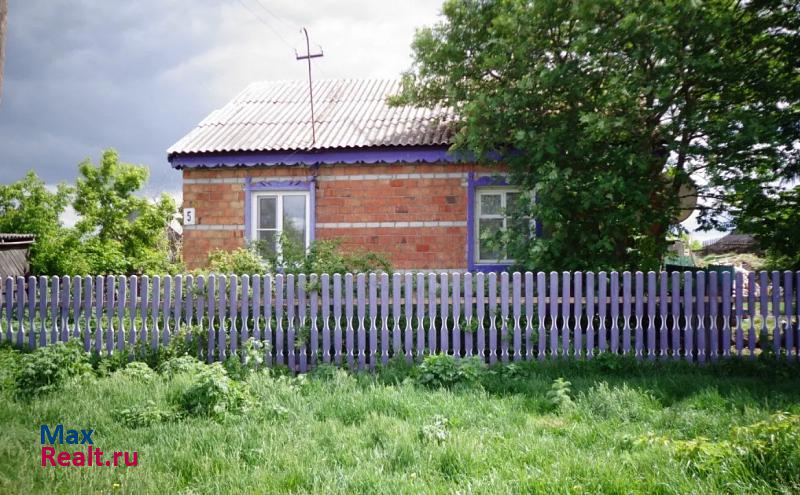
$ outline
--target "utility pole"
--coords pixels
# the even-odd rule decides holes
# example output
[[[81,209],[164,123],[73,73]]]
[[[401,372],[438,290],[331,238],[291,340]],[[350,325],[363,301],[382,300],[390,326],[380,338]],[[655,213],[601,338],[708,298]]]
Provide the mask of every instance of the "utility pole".
[[[305,27],[303,27],[302,32],[304,33],[306,41],[306,46],[307,50],[305,55],[299,55],[295,49],[296,59],[299,60],[307,60],[308,66],[308,74],[309,90],[310,102],[311,118],[312,140],[311,147],[316,143],[314,110],[313,89],[312,82],[311,59],[316,58],[323,57],[323,53],[321,47],[319,53],[311,54],[310,49],[309,36]]]

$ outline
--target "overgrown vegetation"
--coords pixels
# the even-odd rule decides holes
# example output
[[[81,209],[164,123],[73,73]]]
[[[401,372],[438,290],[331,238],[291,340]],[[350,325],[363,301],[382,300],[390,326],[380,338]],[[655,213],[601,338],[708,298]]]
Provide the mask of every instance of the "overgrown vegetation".
[[[24,233],[36,235],[36,241],[31,248],[30,270],[33,275],[60,275],[166,273],[180,272],[182,268],[177,255],[169,242],[167,230],[169,222],[175,218],[177,209],[174,199],[163,193],[157,201],[151,201],[139,195],[149,176],[148,167],[122,163],[114,150],[103,151],[100,163],[96,165],[87,159],[78,166],[79,175],[75,185],[59,184],[54,192],[47,189],[44,182],[32,170],[21,180],[11,184],[0,184],[0,232]],[[68,206],[72,206],[78,217],[75,227],[65,227],[59,219]]]
[[[657,269],[667,246],[665,238],[675,225],[680,199],[696,186],[700,200],[698,221],[702,228],[735,229],[754,234],[773,257],[784,262],[783,268],[797,267],[800,237],[800,167],[800,81],[797,77],[797,53],[800,48],[800,11],[795,2],[780,1],[590,0],[446,0],[439,23],[417,30],[412,46],[414,63],[404,78],[404,92],[395,102],[420,106],[447,105],[457,113],[454,150],[488,163],[499,159],[511,169],[510,181],[530,193],[506,212],[518,221],[533,217],[543,224],[546,235],[529,243],[529,228],[511,228],[497,235],[510,256],[525,267],[546,270]]]
[[[0,450],[0,492],[77,491],[136,493],[150,492],[297,493],[397,493],[449,493],[469,486],[478,493],[615,493],[711,493],[791,493],[800,490],[800,370],[798,365],[764,359],[722,362],[703,367],[679,362],[644,362],[603,353],[590,361],[516,362],[492,367],[444,356],[430,356],[413,367],[399,357],[373,375],[352,373],[329,365],[319,365],[310,375],[291,377],[263,367],[255,360],[242,359],[247,372],[233,376],[223,364],[206,365],[187,355],[153,358],[155,370],[141,361],[95,356],[95,368],[76,343],[25,353],[0,346],[0,415],[3,419],[4,443]],[[137,450],[141,461],[136,469],[61,470],[39,469],[30,451],[39,441],[37,425],[44,423],[94,428],[95,447],[105,450]],[[42,370],[47,360],[74,371],[57,380],[28,378],[22,370],[34,363]],[[19,396],[22,389],[37,389],[35,394]]]
[[[309,274],[333,274],[381,272],[391,273],[393,267],[382,254],[360,250],[342,250],[340,240],[314,240],[307,250],[286,236],[281,236],[279,253],[272,253],[264,256],[265,250],[256,242],[249,245],[232,251],[214,250],[209,254],[207,271],[217,273],[242,275],[258,273]]]

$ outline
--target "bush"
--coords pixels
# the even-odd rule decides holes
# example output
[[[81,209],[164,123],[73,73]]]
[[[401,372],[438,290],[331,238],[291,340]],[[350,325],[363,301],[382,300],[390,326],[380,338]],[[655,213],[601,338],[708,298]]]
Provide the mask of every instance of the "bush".
[[[216,249],[210,252],[208,258],[208,269],[210,272],[241,275],[248,274],[248,275],[264,273],[268,270],[255,245],[251,245],[231,251],[225,251],[220,249]]]
[[[179,402],[180,408],[190,415],[222,418],[228,414],[241,412],[249,406],[252,401],[252,396],[246,385],[232,380],[227,374],[221,363],[215,363],[205,367],[195,376],[191,385],[180,395]]]
[[[143,382],[152,382],[156,377],[154,371],[146,364],[142,362],[132,362],[125,367],[114,372],[114,376],[120,376],[128,379],[132,381]]]
[[[571,391],[571,383],[563,378],[560,377],[553,381],[546,397],[551,409],[563,411],[573,406],[574,404],[570,395]]]
[[[82,344],[77,338],[65,343],[58,343],[38,348],[32,352],[22,356],[16,378],[16,391],[18,396],[27,397],[50,392],[60,389],[68,379],[92,372],[90,361],[90,355],[83,350]]]
[[[195,375],[205,368],[205,364],[193,356],[187,355],[182,355],[184,356],[174,357],[163,362],[158,368],[159,373],[171,378],[177,375],[182,374]]]
[[[165,409],[158,406],[153,401],[149,400],[143,405],[120,410],[113,413],[114,418],[129,428],[133,428],[144,427],[163,422],[177,419],[181,416],[177,412],[171,409]]]
[[[250,373],[258,369],[263,362],[263,357],[265,345],[261,342],[252,338],[248,338],[244,343],[240,351],[241,356],[237,354],[233,354],[223,363],[229,377],[239,381],[245,380]]]
[[[397,354],[391,358],[385,365],[381,364],[376,367],[377,377],[380,382],[387,385],[393,385],[400,384],[412,375],[414,368],[413,363],[407,361],[405,356],[401,354]]]
[[[418,384],[434,388],[451,388],[455,386],[479,386],[481,378],[485,372],[486,366],[482,359],[474,356],[469,358],[459,359],[443,353],[426,357],[423,361],[414,371],[414,381]]]
[[[431,422],[422,426],[419,433],[420,440],[431,443],[442,443],[447,439],[449,422],[448,418],[440,415],[437,415],[433,417]]]

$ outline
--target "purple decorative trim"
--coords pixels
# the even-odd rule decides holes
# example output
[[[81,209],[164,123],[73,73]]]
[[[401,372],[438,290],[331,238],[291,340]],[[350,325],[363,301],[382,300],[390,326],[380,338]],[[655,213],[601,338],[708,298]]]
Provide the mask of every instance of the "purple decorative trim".
[[[251,233],[251,229],[253,220],[251,215],[252,205],[252,193],[260,191],[307,191],[309,194],[309,241],[313,242],[315,238],[315,198],[316,184],[315,180],[305,181],[266,181],[252,182],[252,177],[246,177],[244,188],[244,218],[245,240],[249,242],[253,241]]]
[[[501,263],[476,263],[475,258],[475,196],[477,187],[496,186],[505,186],[510,185],[505,177],[489,176],[476,177],[474,172],[469,172],[467,179],[467,200],[468,204],[467,219],[467,262],[469,271],[484,272],[492,272],[507,271],[513,264],[513,262]],[[535,220],[535,236],[539,238],[542,234],[541,224]]]
[[[348,148],[337,150],[301,151],[290,152],[282,151],[272,151],[245,153],[217,153],[173,154],[168,159],[174,169],[190,168],[211,168],[216,167],[296,165],[347,164],[363,163],[367,164],[382,163],[455,163],[461,161],[457,156],[448,152],[448,146],[398,146],[394,147]]]

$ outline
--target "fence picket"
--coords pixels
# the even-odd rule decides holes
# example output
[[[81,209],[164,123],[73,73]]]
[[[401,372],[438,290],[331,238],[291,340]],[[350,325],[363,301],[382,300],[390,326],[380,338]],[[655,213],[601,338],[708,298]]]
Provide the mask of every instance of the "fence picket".
[[[354,287],[353,274],[349,273],[345,275],[345,314],[346,318],[345,341],[345,350],[347,358],[348,367],[352,370],[355,366],[355,344],[354,337],[355,329],[353,323],[354,314],[353,291]]]
[[[498,356],[497,339],[497,328],[496,324],[497,316],[497,274],[492,272],[488,274],[488,315],[489,319],[488,338],[488,347],[487,352],[490,365],[496,362]]]
[[[550,334],[550,356],[554,358],[558,356],[558,348],[559,344],[558,331],[558,317],[559,313],[558,296],[558,272],[551,272],[550,275],[550,286],[549,284],[550,294],[549,315],[551,319]]]
[[[333,274],[333,306],[334,328],[334,361],[336,365],[340,365],[342,360],[342,334],[343,330],[341,324],[342,309],[341,292],[342,279],[340,274]]]
[[[656,322],[656,304],[657,296],[656,273],[653,271],[648,271],[647,276],[647,314],[648,318],[647,329],[647,354],[648,360],[655,360],[656,356],[656,330],[655,326]]]
[[[462,334],[461,319],[462,308],[461,303],[461,293],[462,285],[461,276],[458,272],[452,274],[452,304],[453,324],[451,342],[452,350],[452,354],[457,357],[461,357],[461,336]]]
[[[623,273],[623,305],[622,309],[623,321],[623,354],[628,355],[631,351],[631,310],[631,299],[632,281],[631,274],[628,270]]]
[[[320,278],[321,291],[322,295],[322,320],[323,324],[322,335],[322,357],[323,363],[327,364],[331,362],[330,310],[330,274],[322,274]]]
[[[695,301],[697,316],[697,325],[695,329],[695,333],[697,345],[696,350],[696,357],[700,363],[705,362],[707,356],[706,337],[706,327],[705,323],[706,311],[706,302],[705,304],[706,295],[705,272],[698,272],[696,282],[696,292]],[[712,282],[716,284],[716,278],[712,276]],[[714,331],[713,322],[709,330]],[[714,287],[710,282],[709,288]],[[717,272],[710,272],[715,276]]]
[[[428,280],[427,290],[428,300],[428,307],[427,311],[428,319],[428,328],[427,353],[430,355],[437,353],[437,330],[435,324],[437,316],[437,285],[436,276],[434,273],[430,273],[427,278]]]
[[[403,349],[401,339],[401,331],[400,320],[402,312],[401,313],[402,284],[401,275],[395,272],[392,276],[392,319],[393,351],[393,356],[398,356],[403,353]]]
[[[286,318],[287,322],[286,333],[286,349],[287,365],[292,372],[296,372],[296,331],[297,329],[295,317],[296,313],[296,301],[295,294],[297,281],[294,274],[289,274],[285,276],[286,298]]]
[[[307,321],[307,299],[306,286],[307,282],[305,273],[297,275],[297,306],[298,330],[301,334],[295,346],[299,361],[299,369],[302,374],[308,370],[308,362],[307,357],[310,334],[310,325]]]
[[[449,339],[447,321],[449,317],[449,305],[450,293],[447,273],[442,273],[440,276],[440,282],[439,286],[440,292],[440,302],[439,307],[441,320],[440,325],[440,351],[444,354],[449,354]]]
[[[283,325],[284,307],[284,285],[285,279],[283,274],[275,274],[274,311],[276,323],[274,340],[275,352],[275,361],[278,366],[283,366],[285,362],[284,355],[284,329]]]
[[[369,307],[369,329],[368,346],[369,350],[368,365],[370,370],[373,372],[376,366],[377,354],[377,294],[378,290],[377,281],[377,275],[374,273],[370,273],[368,279]]]
[[[571,280],[572,278],[570,272],[562,272],[562,284],[561,317],[560,333],[561,339],[561,357],[569,357],[570,337],[570,321],[571,313],[570,308]]]
[[[521,311],[522,280],[520,272],[516,272],[512,275],[513,327],[513,361],[519,361],[522,357],[522,352],[521,331],[520,320],[522,316]]]
[[[659,314],[661,321],[659,332],[660,334],[660,346],[659,357],[664,358],[668,356],[669,343],[668,338],[668,327],[667,322],[669,315],[669,294],[668,290],[669,276],[666,271],[661,271],[659,277]]]
[[[268,274],[262,278],[263,309],[264,327],[263,331],[264,345],[264,361],[266,366],[271,366],[273,362],[274,344],[272,319],[273,311],[273,276]]]
[[[720,350],[723,357],[729,357],[731,345],[731,329],[730,325],[731,305],[731,300],[732,290],[730,272],[722,272],[722,292],[720,313],[722,317],[722,340],[720,344]],[[719,352],[717,351],[718,347],[712,341],[712,359],[717,359]],[[716,306],[716,298],[714,302]]]
[[[309,363],[308,364],[310,370],[316,368],[319,358],[319,323],[318,319],[319,313],[319,286],[320,283],[318,274],[311,274],[309,278],[310,302],[309,300],[310,314],[310,322],[311,326],[310,333]]]
[[[413,346],[413,331],[412,327],[413,309],[412,305],[413,303],[413,277],[411,273],[406,273],[404,277],[404,306],[403,306],[405,321],[405,333],[404,338],[405,354],[407,362],[412,362],[413,358],[412,352]]]
[[[743,355],[744,337],[743,328],[744,304],[743,306],[744,294],[743,286],[744,280],[743,273],[737,271],[735,278],[735,301],[736,335],[735,342],[736,350],[736,354],[739,358]]]
[[[473,277],[472,273],[467,272],[464,275],[463,289],[464,287],[464,309],[465,327],[466,331],[464,337],[464,357],[470,357],[473,355],[473,333],[475,330],[473,323],[475,317],[473,314]]]
[[[579,358],[583,356],[583,340],[582,329],[583,307],[582,303],[583,297],[583,280],[581,271],[574,272],[573,281],[574,299],[573,310],[574,324],[573,328],[574,336],[574,357]]]
[[[47,316],[48,312],[47,308],[48,296],[48,278],[45,276],[39,276],[39,298],[38,315],[40,320],[39,337],[39,346],[42,347],[47,345]]]
[[[636,359],[642,359],[644,346],[643,324],[642,324],[644,312],[643,306],[644,298],[644,282],[643,273],[640,271],[636,271],[634,275],[635,289],[634,313],[635,323],[635,333],[634,337],[635,353]]]
[[[608,348],[606,323],[608,303],[608,277],[606,272],[600,271],[598,278],[598,301],[599,327],[598,331],[599,335],[599,352],[606,352]]]
[[[595,301],[595,274],[590,271],[586,273],[586,315],[587,319],[586,338],[586,355],[587,359],[591,359],[595,354],[595,335],[594,320],[596,308]]]
[[[485,277],[484,273],[476,273],[475,278],[476,287],[475,291],[476,309],[477,325],[475,337],[476,345],[475,349],[476,355],[482,359],[486,359],[485,350],[485,330],[484,326],[485,310],[485,296],[484,283]]]
[[[619,289],[619,274],[616,272],[612,272],[610,278],[610,292],[609,297],[611,302],[610,306],[611,326],[610,330],[611,338],[610,347],[612,353],[617,354],[619,353],[619,301],[620,294]]]
[[[35,320],[37,280],[35,276],[28,277],[27,294],[28,330],[28,334],[27,345],[29,349],[34,349],[36,346],[36,337]]]
[[[684,300],[685,322],[684,337],[685,359],[690,361],[696,356],[696,351],[694,338],[693,315],[694,302],[693,295],[693,278],[691,272],[684,272]],[[699,272],[698,275],[702,274],[704,272]]]
[[[365,327],[366,311],[366,281],[363,273],[359,273],[356,277],[357,317],[357,366],[359,370],[364,370],[366,366],[366,331]]]

